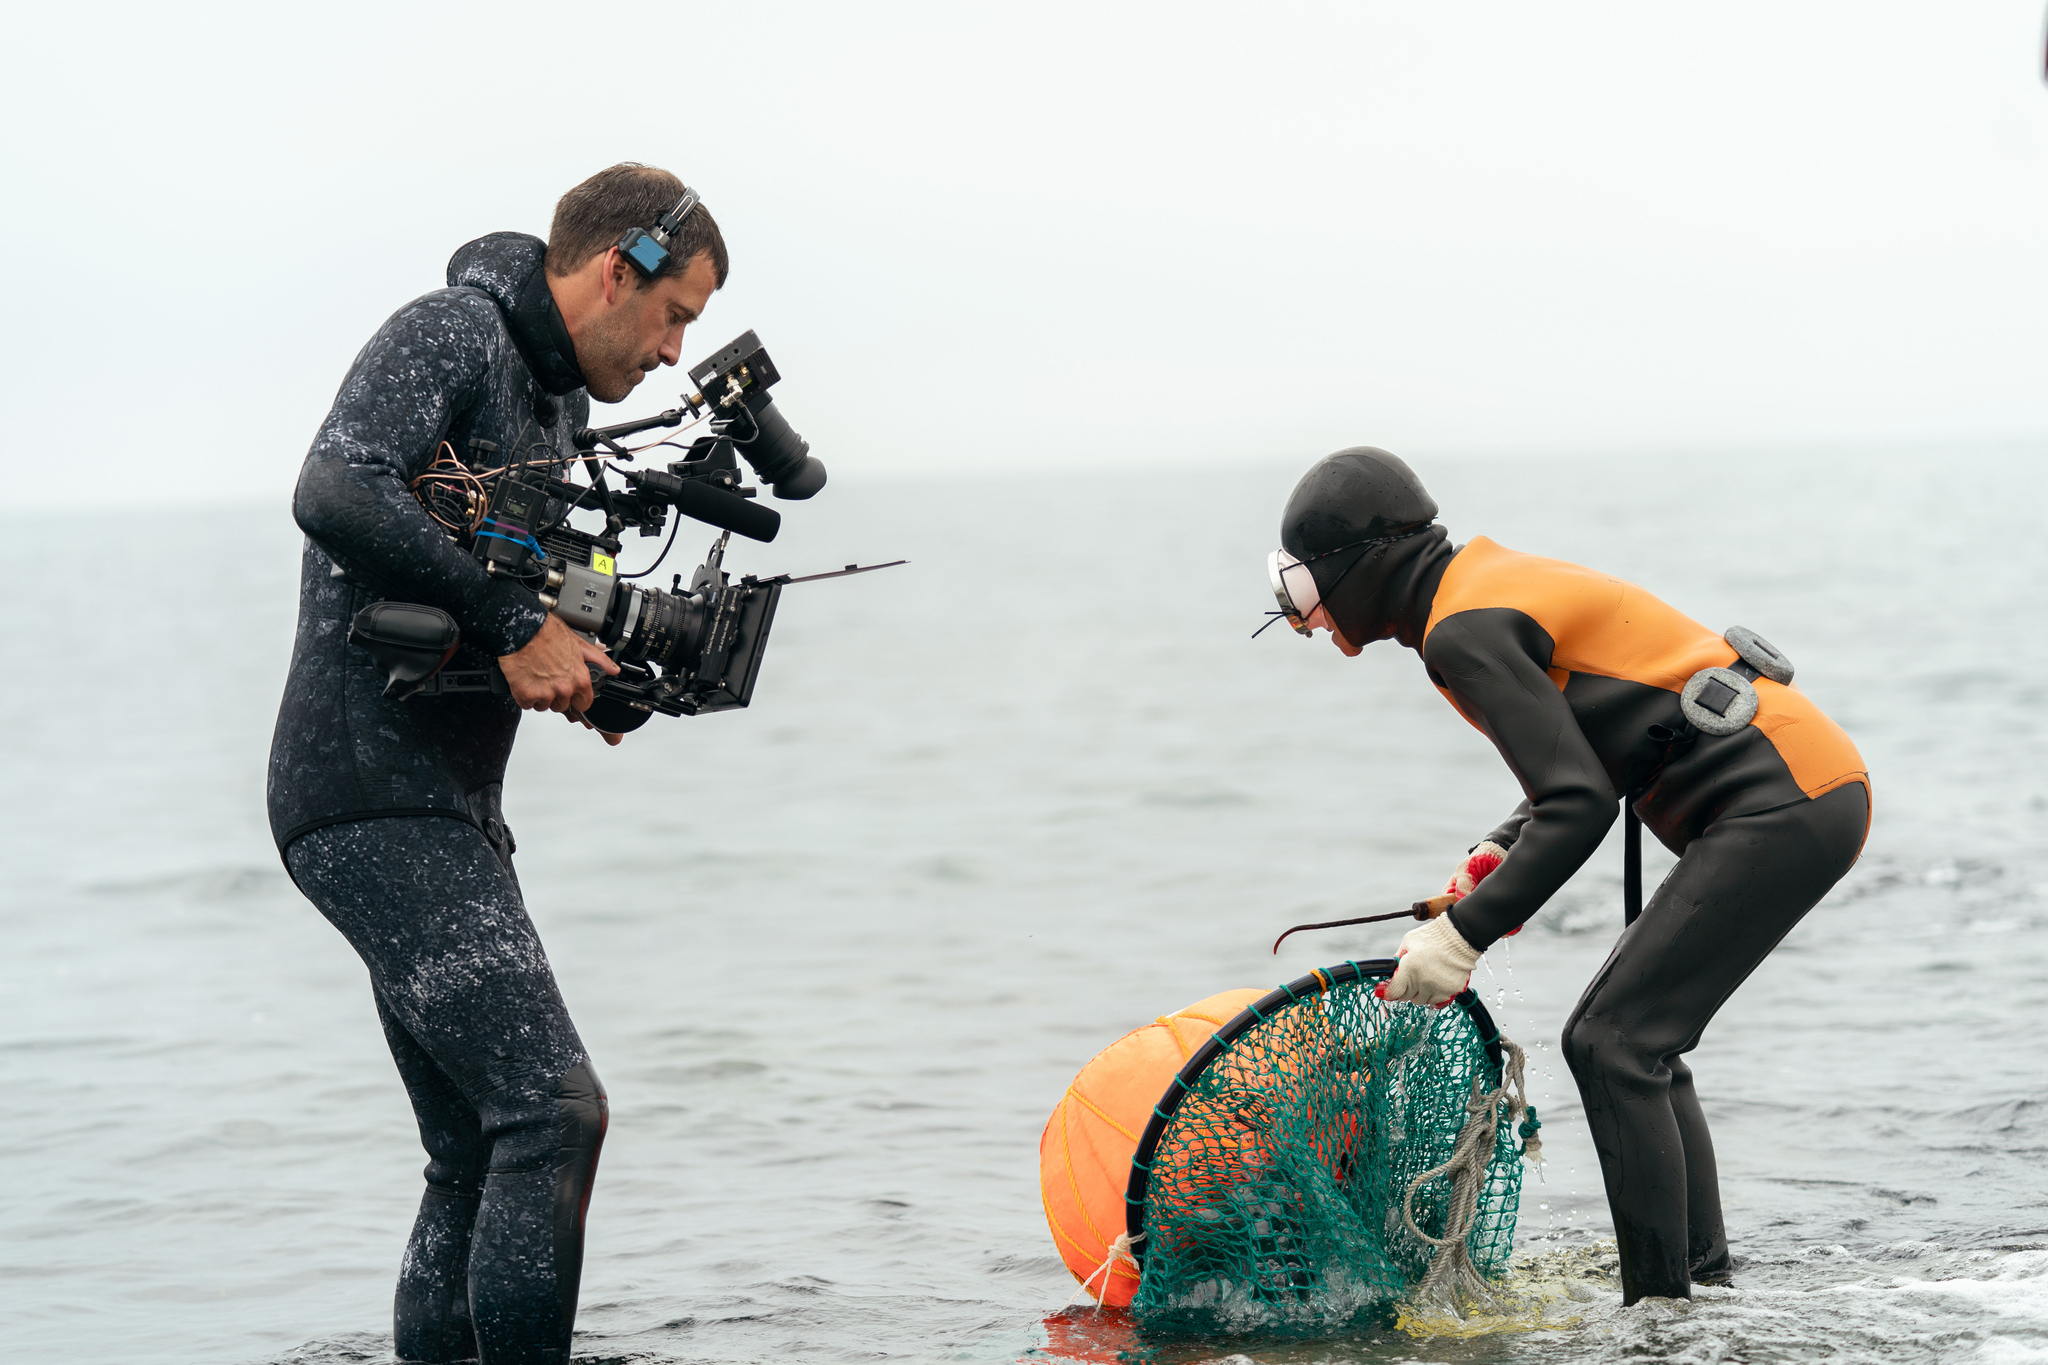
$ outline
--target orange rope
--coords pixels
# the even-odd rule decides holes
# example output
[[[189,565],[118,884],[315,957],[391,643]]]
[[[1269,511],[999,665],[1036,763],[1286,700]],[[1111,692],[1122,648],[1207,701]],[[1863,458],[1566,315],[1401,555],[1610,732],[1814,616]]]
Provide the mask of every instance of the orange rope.
[[[1078,1101],[1124,1137],[1135,1143],[1139,1141],[1139,1137],[1120,1124],[1099,1106],[1070,1087],[1067,1092],[1068,1096]]]

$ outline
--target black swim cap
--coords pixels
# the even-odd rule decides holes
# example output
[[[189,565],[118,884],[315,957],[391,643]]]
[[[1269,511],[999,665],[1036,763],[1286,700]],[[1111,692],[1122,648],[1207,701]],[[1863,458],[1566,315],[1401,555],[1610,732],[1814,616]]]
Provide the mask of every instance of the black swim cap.
[[[1410,468],[1398,457],[1375,447],[1353,447],[1335,453],[1318,462],[1298,483],[1284,510],[1280,544],[1303,561],[1369,540],[1402,536],[1419,530],[1434,520],[1439,508]]]

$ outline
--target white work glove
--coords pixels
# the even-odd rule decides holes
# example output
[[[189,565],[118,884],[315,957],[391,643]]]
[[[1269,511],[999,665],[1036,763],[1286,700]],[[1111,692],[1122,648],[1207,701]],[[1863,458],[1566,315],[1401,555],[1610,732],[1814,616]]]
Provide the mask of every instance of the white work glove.
[[[1481,954],[1462,938],[1447,917],[1440,916],[1404,936],[1399,949],[1400,963],[1394,975],[1375,989],[1375,996],[1388,1001],[1408,1001],[1433,1005],[1446,1004],[1465,988]]]

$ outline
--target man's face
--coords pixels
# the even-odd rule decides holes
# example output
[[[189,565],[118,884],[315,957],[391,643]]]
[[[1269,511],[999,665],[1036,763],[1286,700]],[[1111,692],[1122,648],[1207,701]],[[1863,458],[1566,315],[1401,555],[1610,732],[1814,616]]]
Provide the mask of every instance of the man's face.
[[[682,273],[663,277],[643,288],[629,265],[613,251],[605,261],[607,296],[601,309],[573,338],[577,359],[592,397],[607,404],[622,401],[658,365],[675,365],[679,362],[684,331],[700,314],[718,283],[709,253],[698,253]]]

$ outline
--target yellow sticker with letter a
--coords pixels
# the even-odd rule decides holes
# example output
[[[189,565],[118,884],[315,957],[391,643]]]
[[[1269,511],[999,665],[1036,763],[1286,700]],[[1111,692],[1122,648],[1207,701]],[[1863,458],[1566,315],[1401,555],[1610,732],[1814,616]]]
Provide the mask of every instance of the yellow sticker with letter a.
[[[616,576],[615,563],[613,558],[597,551],[592,550],[590,568],[596,573]]]

